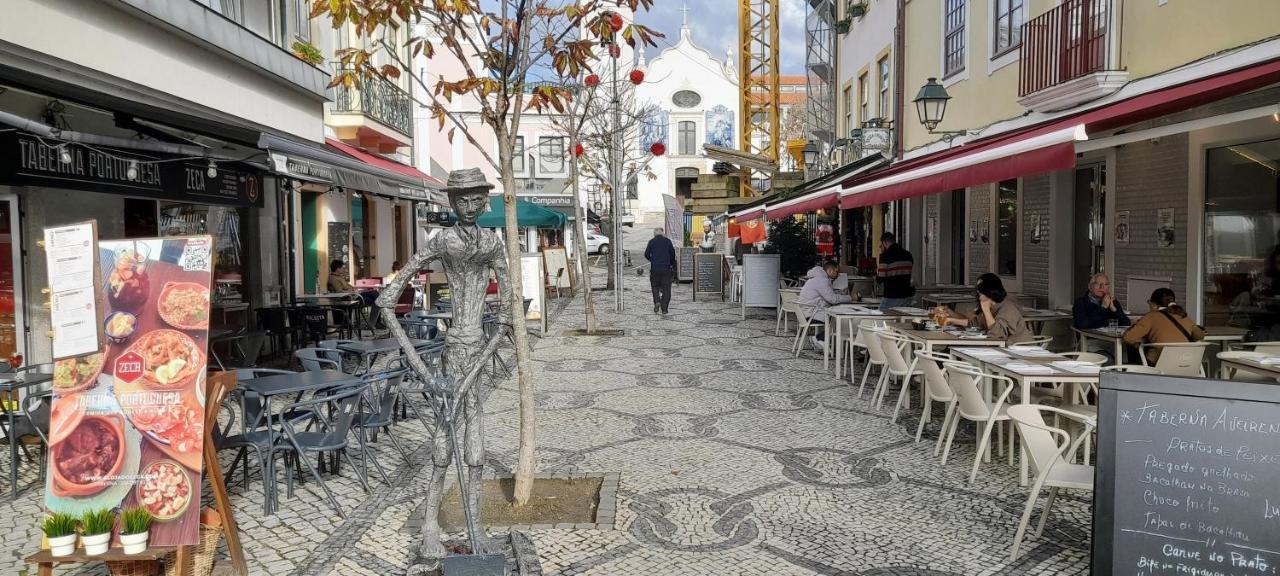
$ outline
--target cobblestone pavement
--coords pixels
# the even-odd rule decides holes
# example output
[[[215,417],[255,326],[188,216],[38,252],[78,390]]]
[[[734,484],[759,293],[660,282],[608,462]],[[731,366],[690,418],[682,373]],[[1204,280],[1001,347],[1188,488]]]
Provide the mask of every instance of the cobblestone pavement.
[[[627,276],[626,314],[603,313],[602,325],[626,329],[624,337],[561,336],[582,323],[582,300],[561,300],[548,337],[536,342],[534,355],[539,407],[539,471],[546,473],[619,472],[614,528],[534,528],[527,532],[540,555],[543,574],[640,575],[1061,575],[1086,573],[1089,550],[1088,493],[1065,493],[1041,538],[1029,537],[1023,557],[1010,565],[1007,553],[1027,492],[1016,484],[1016,472],[999,458],[983,466],[974,486],[964,485],[973,454],[972,436],[958,440],[949,466],[940,467],[932,456],[932,442],[913,443],[917,420],[909,416],[890,425],[887,410],[877,410],[856,397],[856,388],[826,372],[812,351],[793,359],[788,338],[775,337],[773,310],[754,310],[743,321],[736,306],[716,300],[690,302],[688,285],[677,288],[670,316],[652,315],[646,277]],[[403,528],[425,492],[426,453],[419,448],[406,461],[384,441],[377,445],[390,480],[371,479],[371,494],[364,494],[349,471],[328,481],[349,517],[342,521],[329,510],[313,482],[303,486],[271,517],[261,515],[261,482],[254,475],[246,489],[237,473],[231,488],[253,574],[282,575],[401,575],[413,535]],[[29,488],[16,501],[0,504],[5,554],[0,560],[0,574],[17,574],[21,555],[38,546],[39,489]],[[506,473],[514,465],[518,422],[514,379],[502,384],[488,399],[490,463],[493,473]],[[396,427],[405,445],[419,447],[425,433],[414,422]],[[612,309],[612,293],[598,293],[601,308]],[[936,437],[936,422],[925,435]]]

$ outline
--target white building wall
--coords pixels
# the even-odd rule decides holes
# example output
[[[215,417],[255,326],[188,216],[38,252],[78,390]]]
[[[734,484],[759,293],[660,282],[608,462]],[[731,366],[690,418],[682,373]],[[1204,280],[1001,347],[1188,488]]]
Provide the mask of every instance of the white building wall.
[[[837,138],[848,137],[848,129],[858,127],[858,76],[865,71],[868,75],[869,86],[873,93],[869,103],[871,117],[892,118],[892,111],[878,111],[876,96],[878,78],[877,61],[887,55],[893,68],[893,47],[897,0],[870,0],[866,15],[852,20],[850,31],[843,35],[836,35],[836,83],[833,88],[835,95],[835,109],[839,124],[844,118],[844,89],[851,86],[854,98],[853,126],[845,127],[844,134],[837,134]],[[906,86],[919,86],[925,82],[922,76],[918,80],[909,77]],[[891,96],[890,105],[895,99]]]

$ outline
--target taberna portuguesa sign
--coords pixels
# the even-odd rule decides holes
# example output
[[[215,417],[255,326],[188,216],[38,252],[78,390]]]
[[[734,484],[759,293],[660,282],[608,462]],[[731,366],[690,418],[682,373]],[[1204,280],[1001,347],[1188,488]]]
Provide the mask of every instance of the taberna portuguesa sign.
[[[210,166],[208,160],[181,160],[176,156],[152,152],[96,146],[90,148],[72,143],[61,149],[57,142],[20,132],[0,133],[0,184],[38,186],[119,194],[194,203],[245,206],[262,206],[263,184],[261,174],[240,164],[219,163],[213,176],[208,175]]]

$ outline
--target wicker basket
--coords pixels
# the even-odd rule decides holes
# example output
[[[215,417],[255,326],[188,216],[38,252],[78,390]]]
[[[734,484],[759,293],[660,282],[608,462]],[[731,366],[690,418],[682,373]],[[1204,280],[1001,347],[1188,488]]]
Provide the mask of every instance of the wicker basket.
[[[159,566],[157,560],[139,560],[137,561],[112,561],[106,562],[108,568],[113,576],[155,576],[159,571]]]
[[[209,576],[212,570],[218,545],[222,532],[220,527],[215,527],[204,524],[200,525],[199,541],[193,552],[188,558],[187,574],[191,576]],[[164,576],[176,576],[178,572],[176,561],[177,556],[176,552],[170,552],[165,559],[165,571]]]

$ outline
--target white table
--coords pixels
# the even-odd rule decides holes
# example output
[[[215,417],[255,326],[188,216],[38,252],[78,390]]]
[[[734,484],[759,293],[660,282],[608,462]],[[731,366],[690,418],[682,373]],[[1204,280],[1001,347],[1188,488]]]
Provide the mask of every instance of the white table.
[[[1114,347],[1113,364],[1123,364],[1123,334],[1128,327],[1086,329],[1072,328],[1079,336],[1081,352],[1088,352],[1088,340],[1093,339],[1112,343]]]
[[[925,352],[931,353],[938,349],[944,349],[961,346],[985,347],[1005,346],[1004,339],[993,338],[983,334],[961,336],[959,331],[953,329],[945,330],[929,330],[897,329],[899,333],[914,340],[921,342]]]
[[[1067,313],[1050,310],[1036,309],[1025,309],[1023,312],[1024,321],[1028,323],[1036,335],[1040,335],[1043,331],[1045,323],[1059,321],[1068,321],[1072,319],[1072,315]]]
[[[1052,384],[1059,383],[1072,386],[1083,386],[1096,385],[1100,377],[1099,372],[1085,373],[1066,370],[1051,363],[1065,361],[1069,359],[1060,355],[1042,356],[1023,356],[1004,349],[1005,357],[1001,359],[988,356],[986,350],[979,348],[954,347],[949,350],[955,356],[980,366],[985,371],[1009,378],[1019,389],[1019,403],[1030,404],[1031,388],[1038,384]],[[1022,371],[1008,366],[1015,363],[1021,363],[1047,367],[1050,371]],[[1021,454],[1020,481],[1024,486],[1028,481],[1028,464],[1025,452]],[[1075,390],[1063,390],[1063,404],[1075,404],[1076,395]]]
[[[1280,357],[1269,357],[1267,358],[1244,358],[1222,359],[1220,361],[1223,367],[1230,367],[1234,369],[1240,369],[1263,374],[1280,379]]]
[[[843,340],[843,329],[844,325],[868,319],[891,321],[898,319],[874,308],[864,305],[855,303],[833,306],[826,309],[825,336],[823,351],[824,370],[829,370],[833,346],[835,350],[834,355],[836,376],[840,377],[843,372],[843,348],[840,344]]]

